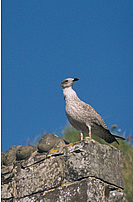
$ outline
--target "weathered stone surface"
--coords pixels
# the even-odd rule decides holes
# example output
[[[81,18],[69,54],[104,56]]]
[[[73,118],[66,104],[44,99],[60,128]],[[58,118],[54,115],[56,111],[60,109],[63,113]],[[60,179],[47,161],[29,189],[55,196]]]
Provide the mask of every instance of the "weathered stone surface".
[[[105,201],[114,202],[126,202],[123,192],[116,187],[103,182],[99,179],[97,179],[93,177],[89,177],[82,180],[67,184],[63,184],[58,188],[51,189],[47,191],[39,192],[35,194],[30,195],[20,199],[16,199],[15,202],[39,201],[54,202],[62,202],[60,201],[66,202],[64,201],[76,202],[80,201],[85,202],[107,202]],[[105,189],[107,186],[108,190],[105,194]]]
[[[1,176],[2,180],[2,184],[7,184],[12,181],[13,176],[14,178],[14,173],[12,171],[11,173],[7,173],[7,174]]]
[[[9,184],[6,184],[2,185],[1,191],[1,195],[3,199],[8,199],[12,197],[12,195],[9,189]]]
[[[40,140],[37,146],[39,152],[47,152],[53,148],[54,147],[56,147],[54,148],[64,146],[66,145],[64,140],[54,134],[48,133],[44,135]]]
[[[119,190],[114,190],[116,191],[110,191],[110,196],[109,194],[108,202],[126,202],[125,196],[123,192]]]
[[[1,199],[2,202],[12,202],[16,201],[12,198],[8,199],[5,199],[7,200]]]
[[[3,158],[3,164],[7,166],[7,165],[11,165],[16,159],[16,151],[22,146],[20,145],[15,145],[11,147],[6,151],[6,152]]]
[[[30,194],[35,193],[46,190],[56,187],[60,186],[63,179],[63,161],[62,157],[51,157],[50,159],[46,159],[43,161],[30,167],[23,169],[22,168],[20,173],[19,171],[16,175],[15,179],[17,192],[17,196],[20,198]]]
[[[1,173],[1,174],[5,175],[3,174],[11,173],[13,169],[13,165],[11,165],[7,167],[6,166],[2,168]]]
[[[113,199],[112,201],[113,202],[117,201],[115,196],[114,198],[112,196],[112,191],[117,193],[121,192],[122,193],[120,197],[118,198],[120,199],[124,202],[124,201],[126,202],[125,199],[124,195],[122,191],[122,190],[115,186],[110,184],[108,184],[101,180],[94,177],[88,177],[87,182],[87,197],[88,195],[87,201],[91,201],[98,202],[100,201],[105,202],[111,200],[109,199]]]
[[[47,155],[43,153],[39,153],[36,151],[33,153],[32,153],[31,157],[27,160],[26,160],[23,162],[22,162],[21,166],[22,164],[22,168],[25,168],[35,164],[47,158]]]
[[[3,159],[5,155],[5,153],[3,152],[1,152],[1,167],[3,164]]]
[[[76,202],[79,201],[87,201],[87,192],[86,194],[87,185],[86,180],[81,180],[81,182],[76,182],[59,187],[61,188],[54,189],[40,193],[39,199],[43,201],[43,200],[49,202],[53,202],[70,201]],[[34,195],[34,200],[37,201],[37,195]],[[26,201],[26,200],[22,200],[22,202]],[[30,198],[30,200],[28,199],[30,202],[31,200]]]
[[[19,160],[28,159],[31,155],[37,148],[34,146],[29,145],[26,145],[22,146],[19,148],[18,149],[16,152],[16,160]]]
[[[80,142],[77,144],[72,145],[74,146],[67,147],[67,150],[65,158],[66,164],[65,170],[66,178],[69,181],[75,181],[84,178],[84,177],[93,176],[116,185],[122,188],[123,188],[123,156],[121,151],[109,146],[100,144],[94,141],[95,140],[88,139],[90,140]]]
[[[59,155],[57,156],[61,155],[65,155],[64,154],[66,150],[66,148],[64,147],[59,147],[61,148],[56,148],[51,150],[47,153],[47,157],[55,156]]]
[[[18,161],[14,161],[12,165],[2,168],[2,190],[1,194],[2,198],[2,201],[14,201],[18,202],[20,201],[24,202],[29,201],[51,201],[55,202],[62,201],[101,201],[105,202],[106,200],[115,202],[118,201],[125,202],[124,195],[122,191],[123,187],[123,177],[122,170],[123,166],[122,157],[122,152],[112,147],[100,144],[91,139],[88,139],[81,142],[76,143],[67,145],[68,146],[54,148],[49,151],[50,152],[40,153],[36,151],[32,153],[29,159],[25,160]]]

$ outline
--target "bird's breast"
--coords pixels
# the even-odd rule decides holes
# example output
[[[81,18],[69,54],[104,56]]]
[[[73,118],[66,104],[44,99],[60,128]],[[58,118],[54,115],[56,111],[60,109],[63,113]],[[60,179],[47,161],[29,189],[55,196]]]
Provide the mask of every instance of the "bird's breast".
[[[86,133],[88,132],[88,128],[87,128],[83,118],[84,116],[83,110],[81,110],[80,105],[79,107],[78,103],[74,102],[70,103],[72,102],[67,103],[66,101],[65,112],[66,110],[66,115],[68,119],[72,126],[78,130],[83,131],[81,132],[86,132]]]
[[[76,102],[68,101],[70,102],[66,102],[65,110],[67,115],[73,118],[74,119],[78,120],[79,119],[82,112],[80,114],[80,110],[78,104]]]

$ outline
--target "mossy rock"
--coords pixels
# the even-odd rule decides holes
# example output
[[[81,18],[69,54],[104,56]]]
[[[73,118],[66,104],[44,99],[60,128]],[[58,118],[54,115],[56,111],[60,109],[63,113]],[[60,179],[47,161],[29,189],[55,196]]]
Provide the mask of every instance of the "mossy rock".
[[[3,161],[5,154],[4,152],[1,152],[1,167],[3,165]]]
[[[22,146],[20,145],[15,145],[13,146],[8,149],[3,157],[3,165],[7,166],[12,164],[16,159],[16,151]]]
[[[54,148],[57,147],[65,146],[66,145],[64,140],[57,136],[57,135],[50,133],[48,133],[44,135],[40,140],[37,146],[39,152],[47,152],[53,148],[54,146]]]
[[[26,146],[21,146],[16,152],[16,160],[21,160],[28,159],[35,150],[36,150],[38,149],[34,146],[28,145],[24,145]]]

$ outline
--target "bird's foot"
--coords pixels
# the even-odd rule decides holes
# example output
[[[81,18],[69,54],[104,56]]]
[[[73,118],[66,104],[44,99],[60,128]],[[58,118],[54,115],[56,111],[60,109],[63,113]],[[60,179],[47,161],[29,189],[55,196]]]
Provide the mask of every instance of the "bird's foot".
[[[88,136],[87,135],[84,139],[84,140],[88,140],[93,139],[91,138]]]
[[[87,136],[83,139],[86,141],[90,140],[94,142],[95,142],[95,140],[88,136]]]

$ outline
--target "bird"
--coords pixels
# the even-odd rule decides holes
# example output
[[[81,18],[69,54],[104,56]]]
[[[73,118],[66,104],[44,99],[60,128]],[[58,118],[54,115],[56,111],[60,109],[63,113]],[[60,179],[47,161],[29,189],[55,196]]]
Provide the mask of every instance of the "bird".
[[[87,133],[91,139],[91,134],[93,134],[103,139],[108,143],[117,142],[119,145],[119,143],[116,138],[124,140],[126,139],[118,135],[112,134],[102,118],[96,110],[90,105],[85,103],[86,102],[81,101],[72,87],[73,87],[74,82],[79,80],[79,78],[66,78],[61,82],[61,86],[63,91],[65,103],[65,112],[68,119],[68,120],[72,126],[80,132],[81,142],[83,139],[83,133]]]

